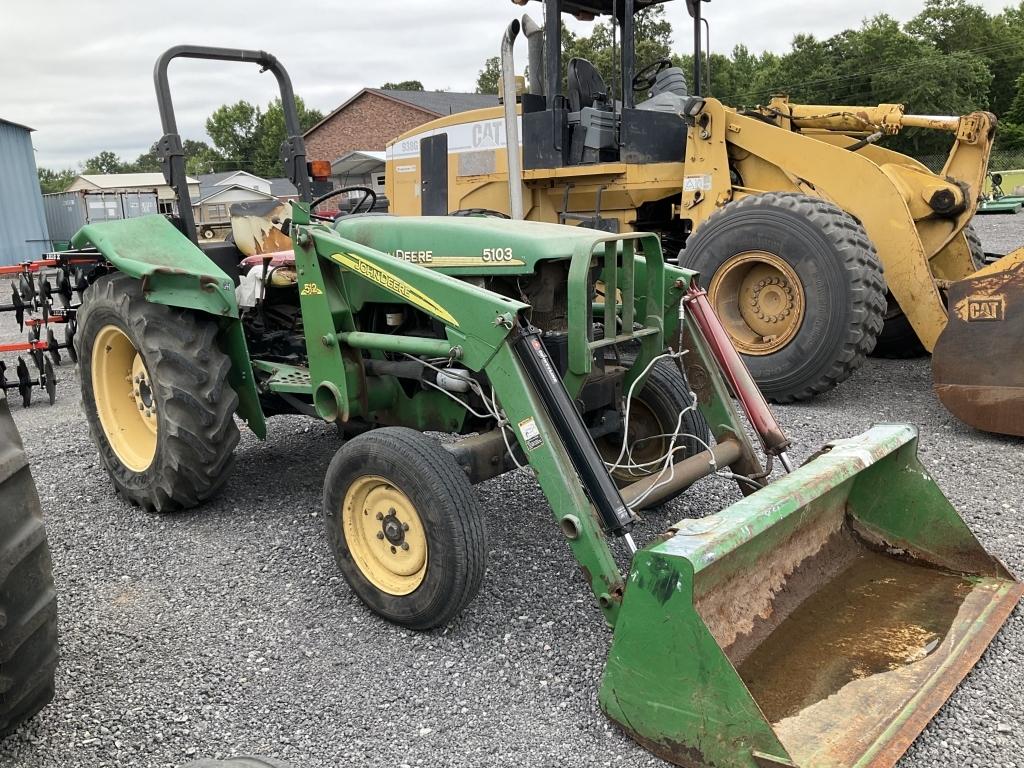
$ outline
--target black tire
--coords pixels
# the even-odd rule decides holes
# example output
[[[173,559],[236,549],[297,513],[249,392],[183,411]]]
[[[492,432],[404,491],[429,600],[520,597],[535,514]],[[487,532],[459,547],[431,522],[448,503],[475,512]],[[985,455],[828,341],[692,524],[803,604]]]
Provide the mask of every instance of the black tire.
[[[860,222],[830,202],[800,194],[774,192],[752,196],[724,205],[696,230],[680,257],[682,266],[701,272],[702,285],[709,288],[717,271],[733,257],[750,252],[769,253],[789,266],[803,287],[804,317],[790,341],[766,354],[742,354],[744,361],[767,398],[780,403],[806,400],[835,387],[857,370],[874,347],[881,328],[886,296],[881,267],[875,249]],[[715,307],[721,316],[725,307]]]
[[[984,247],[979,236],[974,228],[972,223],[968,223],[963,230],[966,239],[970,250],[972,262],[976,270],[983,268],[987,262]]]
[[[21,441],[9,411],[6,399],[0,392],[0,738],[7,736],[51,701],[54,693],[54,676],[58,658],[56,594],[53,581],[51,560],[38,497]]]
[[[887,303],[883,327],[872,354],[876,357],[894,359],[908,359],[925,356],[927,352],[905,314],[891,293],[887,291],[886,296]],[[968,244],[974,269],[980,269],[986,265],[984,248],[972,224],[968,224],[963,231]]]
[[[679,415],[685,410],[679,431],[684,435],[692,435],[677,441],[674,462],[703,451],[711,442],[710,428],[699,409],[686,410],[691,404],[690,392],[685,377],[670,360],[660,360],[652,366],[640,388],[634,392],[630,428],[635,440],[672,434],[680,420]],[[657,459],[668,451],[670,438],[640,443],[633,455],[634,460],[638,465]],[[596,442],[599,452],[606,463],[615,462],[621,450],[623,436],[621,428],[618,432],[600,437]],[[621,469],[610,470],[612,477],[618,487],[622,488],[647,476],[662,471],[659,464],[646,471]],[[660,501],[659,505],[665,504],[683,493],[684,489]]]
[[[338,451],[327,470],[323,494],[324,514],[329,542],[338,565],[353,591],[370,609],[387,620],[419,631],[441,626],[453,619],[476,596],[484,575],[487,547],[484,521],[472,486],[457,462],[434,438],[404,427],[379,428],[354,438]],[[392,594],[373,584],[356,561],[347,538],[344,502],[349,489],[356,482],[375,475],[406,496],[422,523],[427,551],[422,581],[408,594]],[[387,547],[391,538],[381,540]]]
[[[217,347],[217,324],[202,314],[145,301],[139,281],[119,272],[99,278],[86,292],[78,317],[77,347],[83,404],[93,441],[118,493],[133,503],[151,511],[170,512],[192,508],[214,496],[223,487],[231,473],[239,432],[233,417],[239,400],[228,382],[230,359]],[[155,453],[148,468],[133,471],[119,457],[108,440],[98,414],[93,385],[93,349],[98,332],[111,324],[125,334],[140,354],[150,377],[158,424]]]
[[[290,768],[289,764],[269,758],[254,756],[241,756],[222,760],[206,758],[187,763],[183,768]]]
[[[872,356],[880,358],[897,359],[909,359],[924,356],[927,352],[905,314],[892,294],[886,291],[886,308],[883,327],[878,337]]]

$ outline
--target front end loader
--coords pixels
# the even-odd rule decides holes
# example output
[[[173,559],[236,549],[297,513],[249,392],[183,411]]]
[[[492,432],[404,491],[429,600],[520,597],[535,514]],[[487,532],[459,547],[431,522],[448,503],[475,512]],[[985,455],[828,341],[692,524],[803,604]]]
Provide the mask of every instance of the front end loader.
[[[543,28],[528,17],[512,23],[506,42],[524,29],[530,48],[529,84],[518,95],[511,122],[502,108],[469,111],[428,122],[393,140],[387,151],[387,194],[398,215],[424,215],[483,209],[536,221],[558,222],[609,231],[655,231],[670,259],[699,273],[720,318],[767,398],[778,403],[809,399],[843,382],[872,354],[901,358],[935,351],[936,390],[944,404],[961,419],[980,429],[1024,435],[1024,371],[997,351],[1023,334],[1022,315],[986,311],[962,321],[980,323],[969,335],[983,365],[961,366],[963,332],[953,331],[947,343],[937,343],[955,313],[948,311],[950,292],[973,294],[970,286],[952,289],[982,266],[984,254],[970,223],[980,201],[996,127],[995,117],[985,111],[957,117],[910,115],[899,103],[870,106],[801,105],[780,96],[755,109],[734,109],[702,93],[701,55],[696,55],[692,82],[666,58],[636,70],[634,14],[661,0],[555,0],[546,3]],[[616,82],[607,82],[588,60],[572,59],[563,70],[560,42],[562,12],[588,18],[604,14],[622,31]],[[935,174],[914,159],[885,148],[885,139],[909,128],[947,133],[953,145],[943,169]],[[1024,285],[1008,260],[997,268],[1006,307],[1018,304]],[[694,23],[695,55],[702,49],[701,0],[686,0]],[[514,67],[507,43],[505,69]],[[516,88],[509,71],[507,93]]]
[[[85,410],[98,451],[119,492],[143,507],[168,511],[199,505],[225,484],[238,435],[233,413],[263,438],[267,416],[297,413],[335,423],[347,438],[328,467],[323,494],[326,534],[338,565],[355,594],[378,616],[420,631],[444,625],[471,603],[486,570],[486,519],[472,485],[521,466],[535,475],[550,505],[552,532],[565,540],[613,636],[598,699],[603,710],[639,742],[676,765],[746,768],[893,764],[979,657],[1021,597],[1023,586],[980,545],[918,461],[914,428],[882,424],[859,436],[830,444],[800,468],[792,464],[787,440],[691,271],[664,263],[658,236],[475,217],[349,216],[326,221],[311,214],[308,178],[281,229],[290,247],[228,262],[226,246],[201,247],[165,218],[156,216],[88,225],[73,245],[96,260],[79,318],[78,346]],[[745,498],[720,511],[657,531],[646,530],[641,511],[669,500],[700,481],[737,483]],[[259,64],[288,80],[278,62],[264,52],[181,48],[166,53],[156,75],[165,78],[168,57],[196,56]],[[290,137],[290,173],[303,172],[301,136]],[[461,436],[442,445],[428,430]],[[632,561],[623,573],[615,556],[628,553]],[[282,99],[288,121],[295,106]],[[786,474],[772,481],[776,462]]]

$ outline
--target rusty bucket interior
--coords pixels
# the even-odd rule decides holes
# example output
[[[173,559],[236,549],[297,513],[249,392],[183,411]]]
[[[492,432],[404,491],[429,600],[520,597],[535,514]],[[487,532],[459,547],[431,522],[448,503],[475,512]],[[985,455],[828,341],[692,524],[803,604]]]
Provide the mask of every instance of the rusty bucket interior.
[[[1024,588],[1001,563],[984,550],[916,459],[916,434],[912,427],[885,424],[835,446],[788,476],[711,517],[679,522],[665,538],[638,552],[629,577],[600,694],[604,711],[651,751],[678,765],[727,767],[782,766],[892,766],[976,662],[1019,600]]]

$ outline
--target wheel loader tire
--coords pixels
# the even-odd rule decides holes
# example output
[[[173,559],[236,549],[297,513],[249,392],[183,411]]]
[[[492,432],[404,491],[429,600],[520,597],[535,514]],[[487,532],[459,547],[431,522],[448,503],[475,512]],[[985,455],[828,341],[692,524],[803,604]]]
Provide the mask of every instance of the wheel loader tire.
[[[694,233],[680,257],[683,266],[699,271],[716,311],[765,396],[778,403],[806,400],[833,388],[856,371],[873,348],[882,326],[885,292],[881,266],[875,250],[863,227],[851,216],[833,204],[796,193],[765,193],[729,203],[710,216]]]
[[[7,736],[51,701],[54,693],[54,676],[58,658],[56,595],[52,575],[52,565],[38,497],[21,441],[10,414],[6,399],[0,393],[0,738]]]
[[[447,624],[475,597],[483,579],[487,547],[485,525],[473,488],[455,459],[434,438],[404,427],[385,427],[366,432],[345,444],[333,458],[325,479],[323,502],[328,539],[339,568],[358,597],[373,611],[387,620],[417,630],[426,630]]]
[[[963,231],[970,250],[972,262],[976,270],[983,268],[986,264],[986,256],[984,247],[979,236],[971,223],[968,223]]]
[[[225,484],[233,467],[233,453],[240,436],[233,416],[239,399],[227,381],[231,361],[217,348],[217,324],[199,313],[145,301],[139,280],[117,272],[100,278],[87,290],[78,317],[77,347],[83,403],[92,438],[118,493],[149,511],[170,512],[192,508],[215,495]]]
[[[927,354],[909,320],[891,293],[887,291],[886,296],[887,303],[883,327],[878,337],[872,356],[880,358],[895,359],[908,359],[920,357]]]
[[[629,430],[633,437],[632,459],[634,463],[641,466],[668,453],[671,437],[683,413],[679,430],[682,436],[676,443],[673,462],[703,451],[711,441],[710,429],[699,409],[686,410],[692,405],[689,387],[685,378],[676,366],[668,360],[660,360],[652,366],[645,379],[642,387],[635,391],[631,405]],[[622,467],[610,470],[613,479],[620,488],[661,471],[661,463],[644,469]],[[596,441],[599,452],[606,463],[615,463],[622,449],[622,429],[617,432],[603,436]],[[680,491],[660,501],[658,506],[666,504],[684,492]],[[629,461],[625,455],[620,463],[624,464]],[[662,439],[644,440],[658,437]]]
[[[891,293],[887,291],[886,296],[887,303],[883,326],[872,355],[876,357],[892,359],[909,359],[925,356],[927,351],[919,339],[909,320]],[[986,265],[984,248],[972,224],[968,224],[963,231],[965,235],[975,269],[980,269]]]

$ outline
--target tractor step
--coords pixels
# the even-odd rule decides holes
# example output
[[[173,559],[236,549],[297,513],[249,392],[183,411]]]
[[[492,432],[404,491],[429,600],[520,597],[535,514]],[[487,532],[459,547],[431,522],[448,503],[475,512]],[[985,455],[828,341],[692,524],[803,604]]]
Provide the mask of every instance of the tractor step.
[[[254,369],[271,374],[265,382],[266,388],[273,392],[293,394],[306,394],[311,395],[313,391],[309,369],[304,367],[287,365],[287,364],[254,360],[253,365]]]

